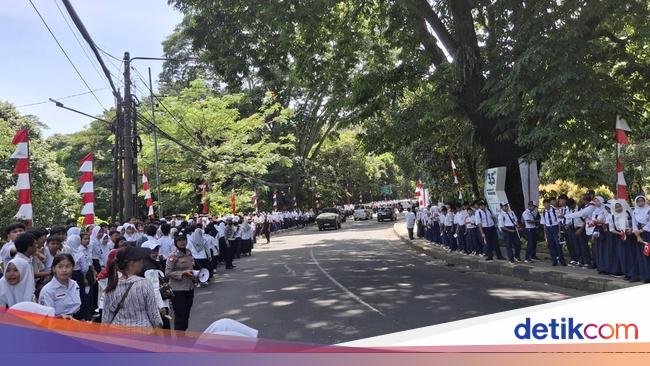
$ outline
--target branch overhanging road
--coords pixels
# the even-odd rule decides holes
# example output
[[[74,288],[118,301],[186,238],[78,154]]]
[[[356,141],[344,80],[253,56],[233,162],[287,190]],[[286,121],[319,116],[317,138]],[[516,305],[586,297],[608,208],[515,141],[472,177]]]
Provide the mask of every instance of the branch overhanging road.
[[[237,260],[237,269],[227,272],[221,267],[209,287],[197,289],[190,321],[190,330],[202,331],[214,321],[223,318],[232,318],[260,330],[260,338],[326,344],[333,344],[529,306],[585,294],[581,292],[448,266],[443,262],[411,250],[394,235],[391,222],[379,223],[375,221],[359,222],[347,221],[342,230],[319,232],[316,227],[294,231],[281,236],[273,237],[270,245],[257,243],[252,256]]]

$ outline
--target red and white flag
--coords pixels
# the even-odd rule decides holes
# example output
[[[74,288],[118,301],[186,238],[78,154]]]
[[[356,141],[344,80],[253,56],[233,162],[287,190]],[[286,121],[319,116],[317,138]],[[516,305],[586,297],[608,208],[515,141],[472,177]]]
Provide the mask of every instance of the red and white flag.
[[[459,193],[459,200],[461,200],[463,196],[462,195],[462,191],[460,183],[458,176],[458,173],[456,165],[453,159],[453,155],[451,154],[449,155],[451,164],[453,179],[454,177],[454,183]]]
[[[256,214],[258,211],[258,207],[257,192],[256,187],[253,192],[252,199],[255,212]]]
[[[208,214],[209,210],[209,201],[208,194],[209,186],[208,184],[205,180],[199,187],[201,190],[202,214]]]
[[[18,202],[19,208],[17,213],[14,218],[26,221],[27,226],[31,228],[33,218],[32,195],[30,176],[30,162],[28,129],[19,129],[16,133],[11,143],[16,146],[15,152],[11,155],[10,159],[16,160],[14,174],[17,175],[17,183],[15,188],[18,192]]]
[[[321,196],[319,192],[316,192],[315,195],[315,201],[316,209],[319,210],[320,208],[320,198]]]
[[[627,137],[626,132],[632,131],[631,130],[625,119],[624,119],[617,115],[616,120],[616,160],[617,192],[617,198],[627,201],[629,199],[627,189],[627,185],[624,176],[624,167],[620,157],[622,146],[630,143]]]
[[[94,156],[93,153],[88,153],[80,162],[80,167],[79,172],[81,172],[81,176],[79,180],[81,187],[79,192],[82,197],[82,202],[83,206],[81,212],[84,217],[82,225],[85,226],[95,224],[94,201],[94,184],[93,161]]]
[[[273,194],[273,211],[276,212],[277,210],[277,191],[274,191]]]
[[[418,201],[419,207],[424,207],[425,205],[425,194],[424,185],[421,179],[419,179],[416,185],[416,194]]]
[[[153,203],[150,186],[147,175],[146,170],[143,170],[142,180],[144,193],[145,197],[146,205],[148,212],[148,217],[150,218],[154,218],[155,216],[154,214]]]
[[[230,199],[231,203],[231,212],[233,215],[236,214],[237,210],[236,209],[236,201],[235,188],[233,187],[231,191],[231,195]]]

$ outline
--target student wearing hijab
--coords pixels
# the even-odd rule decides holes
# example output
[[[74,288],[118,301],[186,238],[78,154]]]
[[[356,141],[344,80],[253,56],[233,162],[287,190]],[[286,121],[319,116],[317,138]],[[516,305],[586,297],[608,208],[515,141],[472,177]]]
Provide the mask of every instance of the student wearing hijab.
[[[602,271],[614,276],[619,277],[623,277],[622,265],[624,262],[625,245],[627,241],[627,235],[631,228],[631,218],[624,209],[622,201],[617,200],[613,200],[606,206],[609,208],[608,215],[606,219],[608,232],[602,243],[600,250],[600,254],[603,264],[598,268]]]
[[[0,307],[10,307],[18,303],[28,301],[34,301],[35,283],[33,275],[31,273],[31,265],[25,260],[21,258],[14,258],[8,262],[4,275],[0,280]]]
[[[91,255],[92,261],[93,266],[96,272],[101,272],[101,266],[100,262],[102,255],[102,241],[104,234],[104,229],[100,226],[94,226],[90,234],[90,239],[89,250]]]
[[[128,223],[124,225],[125,232],[124,235],[125,240],[131,242],[136,242],[139,238],[136,228],[133,224],[129,223]]]
[[[49,283],[44,286],[39,295],[39,304],[55,308],[55,316],[72,316],[81,308],[80,289],[77,283],[71,278],[74,266],[74,258],[69,254],[59,254],[54,257],[52,265],[53,278]]]
[[[159,260],[159,255],[160,243],[152,241],[143,242],[143,248],[150,249],[150,253],[149,257],[143,260],[143,267],[139,276],[143,277],[150,281],[154,289],[155,296],[163,323],[162,329],[170,329],[170,320],[169,313],[170,303],[169,299],[163,299],[160,290],[161,280],[165,280],[165,276],[163,271],[163,267]]]
[[[639,195],[634,199],[635,207],[632,213],[633,229],[637,242],[636,246],[637,270],[639,279],[645,282],[650,280],[650,257],[648,257],[643,254],[645,243],[650,241],[650,213],[650,204],[649,206],[644,195]]]
[[[168,257],[165,274],[169,280],[174,296],[171,300],[174,313],[174,329],[178,331],[185,331],[188,327],[190,313],[193,303],[195,283],[193,271],[194,265],[194,260],[190,251],[187,247],[187,236],[180,234],[175,239],[176,252]]]
[[[104,307],[102,314],[102,323],[107,324],[147,328],[158,328],[163,324],[152,284],[146,279],[138,276],[143,267],[143,260],[149,257],[151,251],[146,248],[125,247],[117,252],[115,258],[108,271],[108,282],[105,290]]]
[[[253,228],[250,224],[248,218],[244,218],[243,223],[241,226],[241,250],[242,254],[250,256],[252,253],[253,245],[252,241],[253,233]]]

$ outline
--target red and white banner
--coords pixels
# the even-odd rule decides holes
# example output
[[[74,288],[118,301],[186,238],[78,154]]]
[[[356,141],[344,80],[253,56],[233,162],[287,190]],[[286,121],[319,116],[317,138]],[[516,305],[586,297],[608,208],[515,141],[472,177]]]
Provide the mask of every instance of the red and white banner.
[[[449,155],[451,164],[452,171],[452,175],[454,179],[454,183],[459,193],[459,200],[462,200],[463,197],[460,182],[458,177],[458,173],[456,165],[453,159],[453,155],[451,154]]]
[[[274,212],[277,211],[277,191],[274,191],[273,194],[273,210]]]
[[[81,187],[79,192],[82,197],[82,202],[83,206],[81,212],[84,217],[82,225],[85,226],[95,224],[94,201],[94,184],[93,161],[94,156],[93,153],[88,153],[80,162],[80,167],[79,172],[81,172],[81,176],[79,180]]]
[[[416,194],[418,201],[419,207],[425,207],[426,203],[426,201],[424,185],[421,179],[419,179],[416,185]]]
[[[236,201],[235,188],[233,187],[231,191],[231,195],[230,199],[231,203],[231,212],[233,215],[236,214],[237,211],[236,206]]]
[[[150,218],[154,218],[155,216],[153,206],[153,202],[151,194],[150,183],[149,185],[148,177],[146,171],[143,171],[142,179],[144,194],[145,196],[146,206],[148,210],[148,217]]]
[[[258,207],[257,192],[256,187],[253,192],[252,199],[253,204],[255,212],[256,213],[258,213]]]
[[[19,208],[17,213],[14,218],[26,221],[28,227],[32,226],[33,215],[31,183],[30,178],[29,144],[28,129],[19,129],[16,133],[11,143],[16,146],[15,152],[11,155],[10,159],[16,160],[14,174],[17,175],[17,183],[15,188],[18,192],[18,202]]]
[[[632,131],[625,120],[618,115],[616,118],[616,154],[617,198],[627,201],[629,200],[627,189],[627,185],[624,176],[624,166],[620,159],[621,147],[630,143],[625,132]]]

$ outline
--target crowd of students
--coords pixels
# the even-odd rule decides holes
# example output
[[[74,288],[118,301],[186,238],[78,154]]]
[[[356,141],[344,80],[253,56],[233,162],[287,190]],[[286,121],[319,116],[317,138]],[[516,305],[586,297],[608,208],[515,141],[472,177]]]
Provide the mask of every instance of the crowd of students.
[[[184,332],[188,327],[196,287],[206,286],[207,282],[198,281],[198,273],[208,273],[208,280],[217,272],[217,267],[223,265],[227,271],[235,268],[234,261],[251,253],[259,235],[263,235],[270,243],[270,233],[283,228],[304,227],[309,223],[309,214],[296,211],[242,216],[213,217],[196,215],[190,219],[179,216],[143,222],[133,218],[123,225],[111,224],[92,225],[82,228],[76,226],[75,220],[69,220],[65,226],[46,229],[30,228],[19,222],[8,225],[4,231],[6,243],[0,247],[0,308],[9,308],[27,303],[38,304],[49,309],[57,317],[135,327],[172,329]]]
[[[505,260],[513,264],[523,261],[529,263],[539,260],[537,253],[538,239],[543,239],[553,266],[574,266],[597,270],[601,274],[622,277],[631,282],[650,281],[650,208],[644,195],[635,196],[631,209],[625,200],[606,200],[590,191],[577,202],[563,194],[556,198],[544,199],[541,211],[532,200],[520,217],[512,211],[507,202],[501,202],[499,212],[493,212],[484,200],[478,200],[470,204],[466,202],[459,206],[451,204],[408,209],[406,223],[410,238],[419,237],[446,248],[446,250],[472,256],[483,256],[488,262],[495,258]],[[500,237],[505,245],[503,252],[500,246]],[[522,246],[522,238],[526,243],[525,252]]]

